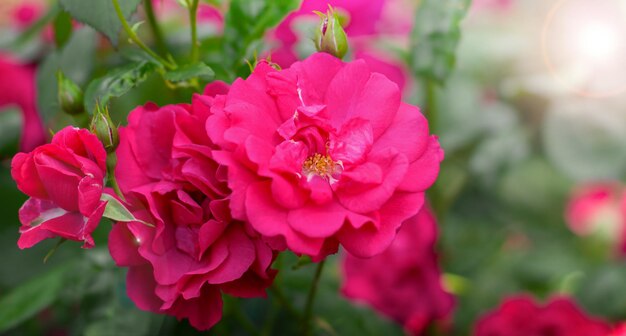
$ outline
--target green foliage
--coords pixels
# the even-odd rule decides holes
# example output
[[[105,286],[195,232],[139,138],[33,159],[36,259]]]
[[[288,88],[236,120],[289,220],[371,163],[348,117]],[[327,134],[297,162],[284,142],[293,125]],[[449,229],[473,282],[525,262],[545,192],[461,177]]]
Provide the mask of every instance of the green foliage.
[[[273,1],[253,0],[232,0],[225,19],[223,47],[224,49],[224,56],[223,61],[228,65],[227,68],[236,68],[244,63],[245,60],[253,56],[252,49],[253,43],[260,39],[268,29],[278,24],[289,12],[299,8],[302,0],[277,0]]]
[[[152,62],[142,61],[141,62],[131,63],[111,71],[105,75],[91,82],[88,86],[85,92],[85,108],[90,114],[95,108],[97,102],[104,106],[108,103],[111,98],[116,97],[120,97],[147,79],[150,74],[157,70],[158,66]]]
[[[411,48],[408,62],[413,72],[417,77],[434,81],[442,85],[450,74],[456,62],[456,48],[461,36],[460,23],[468,10],[471,0],[422,0],[415,15],[414,26],[411,35]]]
[[[15,326],[34,315],[51,304],[57,299],[63,288],[68,268],[67,266],[55,269],[46,273],[41,276],[33,278],[27,282],[15,288],[0,299],[0,332],[5,331]]]
[[[91,74],[94,65],[96,42],[96,33],[88,27],[73,34],[70,39],[63,48],[50,54],[46,58],[37,70],[36,80],[37,92],[37,104],[38,110],[45,124],[51,126],[61,113],[61,109],[57,101],[58,90],[57,77],[57,73],[60,69],[65,75],[65,76],[80,85],[85,83]]]
[[[110,219],[114,221],[123,222],[134,222],[136,221],[141,222],[149,226],[153,226],[153,225],[142,221],[135,218],[131,212],[120,202],[114,197],[108,194],[103,193],[101,197],[101,201],[106,201],[107,203],[103,216]]]
[[[215,73],[209,66],[204,63],[196,63],[194,64],[187,65],[172,71],[166,72],[164,75],[164,79],[171,82],[178,82],[187,81],[191,79],[200,77],[204,80],[210,80],[215,77]]]
[[[111,41],[113,45],[118,45],[119,34],[122,27],[111,0],[92,0],[88,1],[80,0],[60,0],[61,7],[71,14],[75,19],[92,27],[106,36]],[[124,16],[128,19],[135,11],[141,0],[122,0],[120,4]]]
[[[64,11],[60,11],[55,18],[53,23],[55,44],[59,48],[64,46],[69,40],[71,36],[73,27],[72,26],[72,18],[70,14]]]

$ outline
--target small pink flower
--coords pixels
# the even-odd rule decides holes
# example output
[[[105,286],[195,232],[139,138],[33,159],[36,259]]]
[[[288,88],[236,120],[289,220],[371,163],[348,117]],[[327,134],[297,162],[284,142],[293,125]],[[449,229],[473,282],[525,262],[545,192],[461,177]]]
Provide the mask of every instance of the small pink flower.
[[[129,127],[120,128],[120,144],[117,150],[118,162],[116,177],[134,215],[141,220],[154,224],[154,229],[138,222],[116,223],[109,236],[109,250],[117,265],[129,268],[127,279],[127,293],[140,309],[189,319],[190,324],[200,330],[209,329],[222,318],[222,293],[243,297],[265,296],[265,290],[272,282],[276,272],[269,268],[275,254],[246,223],[232,219],[229,208],[229,190],[227,185],[225,168],[218,165],[212,158],[213,144],[207,136],[204,126],[216,93],[226,93],[228,86],[218,82],[207,87],[205,94],[194,96],[192,105],[172,105],[159,108],[152,104],[137,108],[129,114]]]
[[[625,217],[621,208],[621,204],[623,196],[623,187],[617,182],[608,182],[604,183],[592,183],[579,186],[574,190],[571,196],[566,209],[565,216],[568,225],[572,231],[581,236],[587,236],[593,234],[600,234],[607,238],[616,242],[622,237]]]
[[[319,259],[336,251],[339,243],[355,256],[366,257],[380,253],[388,247],[402,223],[418,213],[424,201],[424,192],[435,181],[443,155],[436,137],[429,135],[427,122],[417,107],[401,103],[399,87],[380,74],[371,72],[363,60],[345,64],[329,54],[317,53],[302,62],[296,63],[289,69],[277,71],[262,61],[248,79],[235,81],[227,96],[217,98],[212,110],[214,114],[207,120],[207,130],[212,141],[224,150],[214,152],[215,159],[228,167],[228,185],[232,189],[231,208],[235,218],[249,221],[256,230],[271,241],[277,249],[287,247],[296,253],[308,255]]]
[[[29,66],[23,65],[6,55],[0,54],[0,109],[9,106],[16,106],[20,108],[23,116],[23,125],[19,148],[23,151],[31,151],[36,147],[45,143],[46,139],[42,122],[36,108],[35,73],[35,69]]]
[[[554,297],[544,305],[539,305],[530,297],[523,295],[507,297],[497,309],[486,314],[476,324],[473,335],[478,336],[513,336],[540,335],[563,336],[608,336],[611,329],[608,323],[589,316],[583,311],[569,297]]]
[[[443,289],[435,248],[437,233],[436,221],[430,210],[424,208],[419,214],[405,222],[390,247],[381,254],[368,259],[360,259],[350,255],[346,256],[343,263],[344,275],[342,290],[344,295],[359,302],[365,302],[383,314],[402,324],[409,334],[422,335],[432,323],[444,322],[451,317],[451,313],[454,306],[454,297]]]
[[[19,212],[19,217],[22,224],[20,231],[21,235],[17,245],[21,248],[28,248],[47,238],[60,237],[71,240],[84,242],[83,248],[92,248],[94,244],[91,234],[99,223],[107,203],[100,200],[104,186],[104,177],[106,173],[106,152],[96,136],[86,130],[66,127],[54,136],[51,143],[39,147],[29,153],[18,153],[12,160],[12,176],[21,191],[31,197],[22,207]]]

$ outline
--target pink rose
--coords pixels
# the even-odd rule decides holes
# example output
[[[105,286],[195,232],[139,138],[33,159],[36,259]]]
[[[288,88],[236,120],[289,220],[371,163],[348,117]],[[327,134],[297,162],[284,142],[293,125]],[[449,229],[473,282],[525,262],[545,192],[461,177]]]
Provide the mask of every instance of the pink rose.
[[[538,305],[532,298],[522,295],[507,297],[497,309],[486,314],[476,324],[473,335],[478,336],[532,336],[536,335],[567,336],[607,336],[612,328],[605,322],[586,315],[569,297],[553,297],[546,305]]]
[[[21,225],[18,245],[21,249],[28,248],[47,238],[60,237],[71,240],[84,242],[83,247],[90,248],[95,246],[91,234],[99,223],[107,203],[100,200],[103,190],[106,171],[106,152],[96,136],[86,130],[66,127],[54,136],[51,143],[39,147],[29,153],[18,153],[12,160],[12,176],[21,191],[31,197],[22,207],[19,212]]]
[[[422,335],[432,323],[443,322],[450,318],[454,305],[454,297],[444,290],[435,250],[437,238],[437,225],[434,217],[429,209],[423,208],[418,215],[405,222],[390,247],[381,254],[368,259],[360,259],[350,255],[346,256],[343,262],[344,278],[342,286],[342,293],[349,298],[369,304],[378,311],[403,325],[409,334]]]
[[[265,295],[265,290],[272,282],[276,272],[269,268],[274,258],[273,251],[244,223],[232,219],[229,208],[229,190],[225,181],[226,171],[212,159],[213,144],[207,137],[204,125],[214,99],[212,95],[226,92],[229,88],[220,82],[209,86],[203,95],[194,96],[192,105],[171,105],[160,108],[152,104],[137,108],[129,114],[129,126],[120,129],[120,144],[117,150],[118,164],[116,171],[117,179],[134,215],[141,220],[154,224],[154,229],[138,222],[116,223],[109,236],[109,250],[117,265],[129,268],[127,279],[127,293],[140,309],[189,319],[190,324],[200,330],[209,329],[221,319],[222,292],[239,297],[256,297]]]
[[[587,236],[596,234],[605,239],[626,247],[626,241],[624,238],[624,228],[626,219],[625,210],[622,205],[624,198],[623,186],[618,182],[605,182],[603,183],[592,183],[581,185],[575,188],[566,207],[565,215],[566,221],[570,229],[575,233],[582,236]]]
[[[289,69],[278,71],[262,61],[248,79],[235,81],[227,96],[217,98],[207,123],[207,130],[212,141],[224,149],[214,152],[215,159],[228,167],[228,183],[232,191],[230,206],[234,217],[251,223],[252,227],[272,242],[277,249],[287,247],[296,253],[312,256],[317,260],[336,251],[339,243],[355,256],[366,257],[380,253],[388,247],[402,223],[418,213],[424,201],[424,192],[435,181],[443,155],[436,137],[429,135],[427,122],[418,108],[401,102],[398,87],[381,74],[371,72],[363,60],[345,64],[329,54],[316,53],[304,61],[296,63]]]
[[[6,55],[0,54],[0,109],[9,106],[16,106],[20,108],[23,116],[23,125],[20,143],[20,149],[23,151],[31,151],[36,147],[45,143],[46,139],[43,126],[36,108],[35,73],[35,68],[21,64]]]

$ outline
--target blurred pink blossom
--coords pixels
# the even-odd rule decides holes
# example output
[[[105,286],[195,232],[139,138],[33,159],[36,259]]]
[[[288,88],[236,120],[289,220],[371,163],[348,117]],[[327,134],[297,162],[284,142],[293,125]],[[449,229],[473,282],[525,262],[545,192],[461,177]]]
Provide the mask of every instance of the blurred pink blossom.
[[[437,227],[435,218],[429,209],[423,208],[421,212],[404,223],[392,245],[381,254],[368,259],[360,259],[350,255],[346,256],[343,263],[344,279],[341,290],[346,296],[359,302],[365,302],[383,314],[403,324],[408,333],[421,336],[432,323],[445,324],[450,317],[454,306],[454,297],[443,288],[435,246],[437,238]]]

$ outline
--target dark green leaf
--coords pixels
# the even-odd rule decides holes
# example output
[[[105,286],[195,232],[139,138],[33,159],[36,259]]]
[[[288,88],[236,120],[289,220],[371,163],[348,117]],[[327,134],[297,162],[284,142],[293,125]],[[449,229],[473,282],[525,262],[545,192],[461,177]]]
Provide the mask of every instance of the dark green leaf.
[[[64,276],[67,272],[67,266],[61,267],[37,277],[15,288],[0,299],[0,333],[17,325],[31,317],[55,301],[64,287]]]
[[[111,98],[116,97],[120,97],[147,79],[150,74],[158,68],[154,63],[146,62],[130,63],[125,66],[109,72],[108,74],[91,82],[86,89],[84,98],[86,111],[90,113],[94,110],[97,101],[102,105],[106,105]]]
[[[95,57],[96,39],[96,32],[89,28],[83,28],[72,35],[70,39],[62,50],[50,54],[37,69],[36,81],[37,85],[37,101],[38,109],[45,123],[49,125],[51,120],[55,119],[61,111],[57,101],[58,88],[56,74],[60,70],[69,78],[80,85],[85,83],[91,74]]]
[[[210,80],[214,78],[215,72],[207,65],[203,63],[197,63],[184,66],[176,70],[165,73],[164,78],[171,82],[179,82],[189,80],[193,78],[200,77],[206,80]]]
[[[252,56],[252,48],[253,43],[262,37],[266,31],[279,23],[290,12],[299,8],[301,0],[277,0],[273,1],[253,0],[233,0],[225,19],[224,36],[224,49],[225,55],[224,59],[233,70],[238,66],[244,63],[244,60]]]
[[[107,36],[114,45],[118,45],[119,33],[122,27],[111,0],[60,0],[61,6],[72,15],[75,19],[92,27]],[[120,6],[124,15],[128,20],[142,0],[119,0]]]
[[[58,48],[62,48],[69,40],[71,36],[72,32],[72,19],[70,14],[62,10],[56,17],[53,25],[54,29],[54,33],[55,43]]]
[[[411,50],[409,63],[416,76],[437,82],[442,85],[453,69],[456,61],[455,53],[460,37],[460,23],[468,10],[471,0],[422,0],[416,13],[413,30],[411,34]]]

